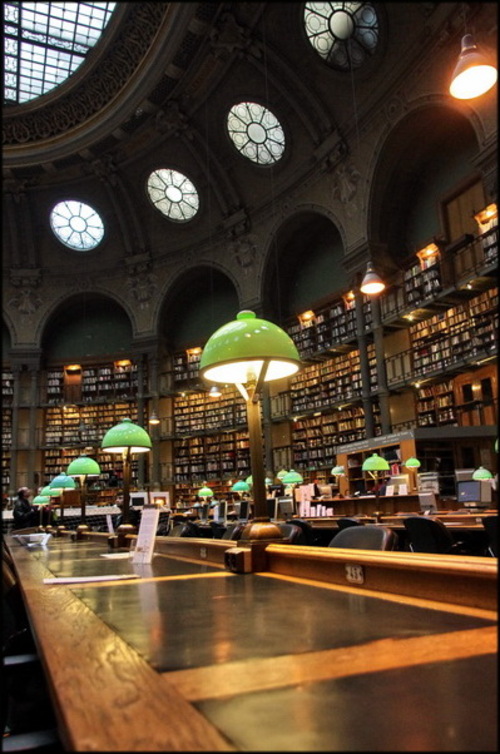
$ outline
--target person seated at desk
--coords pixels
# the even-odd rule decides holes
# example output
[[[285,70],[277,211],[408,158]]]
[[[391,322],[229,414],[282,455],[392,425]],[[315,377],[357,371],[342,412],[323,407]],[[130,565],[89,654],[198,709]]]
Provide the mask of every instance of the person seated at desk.
[[[114,522],[114,526],[115,530],[123,523],[123,494],[118,494],[115,501],[115,505],[120,509],[120,513],[116,517]],[[128,523],[132,525],[137,528],[139,527],[141,515],[141,511],[137,510],[131,506],[129,508],[129,518]]]
[[[31,490],[26,487],[20,487],[17,492],[17,496],[13,508],[13,529],[18,529],[37,526],[39,517],[38,512],[29,499],[31,496]]]

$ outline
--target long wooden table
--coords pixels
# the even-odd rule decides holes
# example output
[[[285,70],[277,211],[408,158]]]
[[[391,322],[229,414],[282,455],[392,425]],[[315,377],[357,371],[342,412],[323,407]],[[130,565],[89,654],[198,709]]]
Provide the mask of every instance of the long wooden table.
[[[496,605],[497,559],[422,555],[214,541],[202,539],[157,538],[152,563],[134,566],[129,557],[109,558],[105,538],[88,536],[74,541],[64,536],[52,538],[47,549],[30,550],[7,538],[56,708],[64,747],[73,751],[494,751],[497,743],[497,618]],[[234,573],[224,568],[225,551],[241,544],[250,573]],[[44,578],[88,577],[108,576],[108,581],[44,584]],[[111,580],[112,575],[130,575],[126,580]]]

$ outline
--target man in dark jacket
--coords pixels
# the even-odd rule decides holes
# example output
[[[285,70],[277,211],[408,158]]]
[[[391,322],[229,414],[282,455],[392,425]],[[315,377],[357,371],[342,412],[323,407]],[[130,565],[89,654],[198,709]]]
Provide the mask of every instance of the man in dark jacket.
[[[13,511],[13,529],[32,527],[37,525],[37,512],[30,502],[29,497],[32,495],[30,489],[26,487],[21,487],[17,492],[17,498],[14,504]]]

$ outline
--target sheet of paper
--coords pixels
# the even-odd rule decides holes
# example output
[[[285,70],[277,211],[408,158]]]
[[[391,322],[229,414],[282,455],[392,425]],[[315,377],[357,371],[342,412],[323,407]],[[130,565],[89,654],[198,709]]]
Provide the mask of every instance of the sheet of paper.
[[[140,578],[138,574],[109,574],[111,575],[99,576],[62,577],[45,578],[43,581],[44,584],[69,584],[94,582],[135,579]]]
[[[155,506],[144,506],[143,509],[135,548],[132,559],[132,563],[150,563],[153,555],[154,545],[159,519],[159,509]]]

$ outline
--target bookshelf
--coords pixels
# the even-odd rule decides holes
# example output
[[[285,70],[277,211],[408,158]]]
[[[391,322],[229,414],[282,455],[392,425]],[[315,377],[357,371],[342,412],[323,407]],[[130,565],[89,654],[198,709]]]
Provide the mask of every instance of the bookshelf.
[[[138,421],[137,406],[134,402],[122,402],[113,404],[97,404],[92,406],[76,405],[49,406],[45,410],[43,448],[44,446],[43,463],[45,482],[49,482],[55,475],[66,470],[68,464],[88,447],[100,448],[100,442],[106,431],[125,417]],[[105,454],[99,450],[97,459],[103,475],[110,473],[118,463],[114,454]],[[137,461],[132,460],[132,483],[136,479],[137,469]]]

